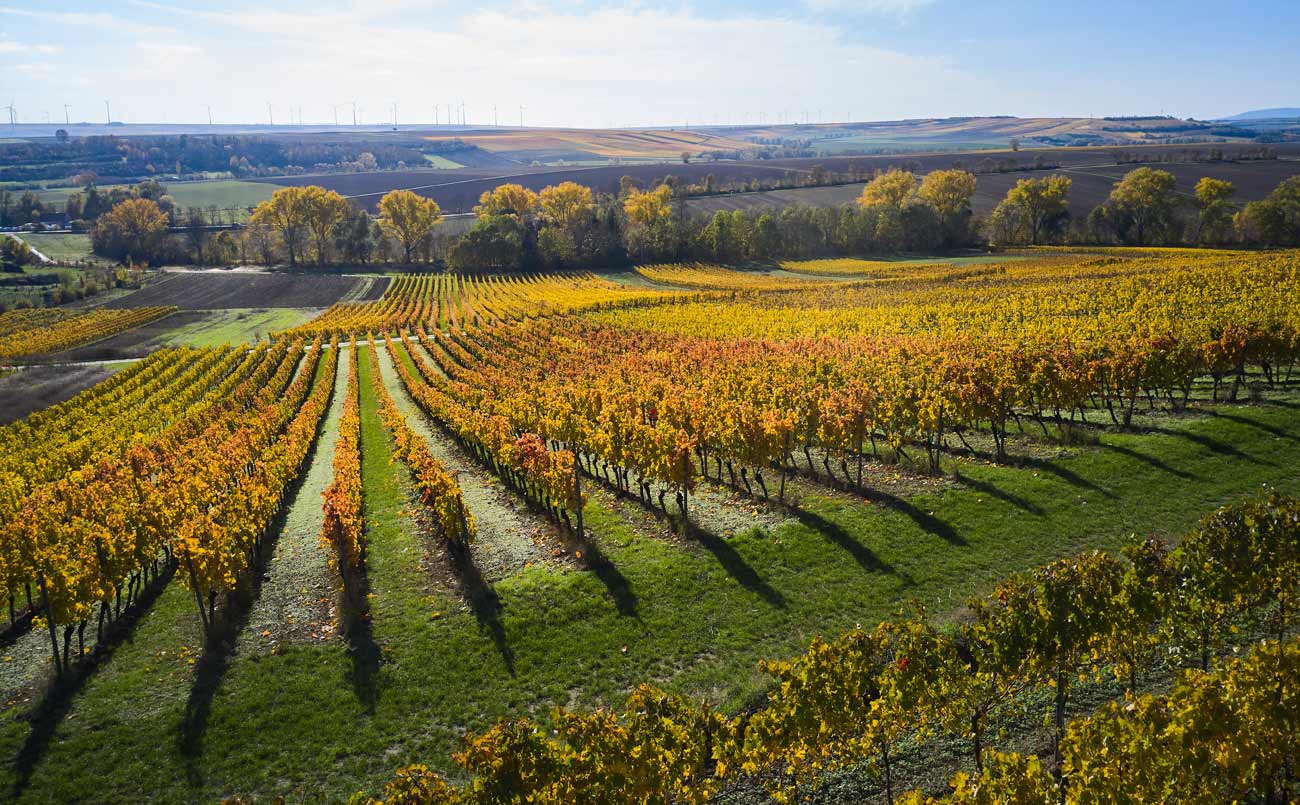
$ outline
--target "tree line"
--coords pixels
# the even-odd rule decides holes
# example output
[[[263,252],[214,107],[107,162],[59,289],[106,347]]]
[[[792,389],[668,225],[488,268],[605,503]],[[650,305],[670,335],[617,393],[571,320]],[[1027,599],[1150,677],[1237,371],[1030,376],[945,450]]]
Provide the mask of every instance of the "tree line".
[[[335,192],[314,186],[283,188],[256,208],[245,230],[213,232],[201,209],[179,215],[157,182],[138,185],[96,218],[92,230],[95,252],[123,261],[313,265],[438,265],[459,272],[505,272],[599,267],[657,261],[705,260],[731,263],[788,258],[906,252],[931,253],[960,248],[1054,244],[1300,246],[1300,177],[1286,178],[1268,197],[1239,207],[1232,182],[1202,177],[1189,197],[1179,192],[1171,173],[1144,165],[1123,176],[1105,201],[1081,217],[1070,206],[1071,178],[1060,174],[1019,180],[985,219],[973,214],[972,203],[978,184],[976,175],[962,169],[936,170],[922,176],[896,168],[874,176],[855,203],[838,207],[793,206],[771,211],[716,211],[711,217],[693,214],[683,187],[667,180],[645,189],[626,176],[615,194],[599,194],[572,181],[535,191],[509,183],[481,194],[474,224],[464,233],[448,235],[438,203],[403,189],[385,195],[373,217]],[[168,232],[168,223],[180,219],[179,233]]]

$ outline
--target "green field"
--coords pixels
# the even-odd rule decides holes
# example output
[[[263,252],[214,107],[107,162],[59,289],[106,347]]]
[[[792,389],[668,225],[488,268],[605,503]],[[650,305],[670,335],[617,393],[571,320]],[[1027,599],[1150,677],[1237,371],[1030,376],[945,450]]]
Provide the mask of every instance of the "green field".
[[[208,208],[214,206],[220,209],[242,209],[254,206],[270,197],[278,187],[270,184],[235,180],[206,181],[165,183],[168,192],[182,211],[190,207]],[[79,192],[77,188],[57,188],[36,191],[42,203],[52,204],[61,209],[69,194]],[[107,190],[119,185],[107,185],[100,188]]]
[[[464,166],[440,155],[425,154],[423,158],[433,167],[441,169],[458,169]]]
[[[20,237],[41,253],[54,260],[69,261],[103,259],[97,257],[92,253],[90,235],[82,233],[24,233]]]
[[[274,332],[293,328],[318,315],[321,311],[313,309],[227,309],[210,311],[199,321],[183,325],[166,333],[161,342],[170,346],[208,347],[226,344],[251,343],[265,338]]]

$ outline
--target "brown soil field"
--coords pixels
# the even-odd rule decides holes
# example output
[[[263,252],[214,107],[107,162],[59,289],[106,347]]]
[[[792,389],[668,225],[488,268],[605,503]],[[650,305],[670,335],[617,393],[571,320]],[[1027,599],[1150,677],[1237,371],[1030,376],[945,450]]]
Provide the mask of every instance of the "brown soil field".
[[[1012,186],[1021,179],[1061,173],[1072,179],[1070,201],[1074,214],[1085,214],[1108,197],[1114,184],[1127,172],[1141,166],[1131,164],[1078,168],[1065,167],[1056,170],[977,175],[977,190],[972,206],[977,215],[989,214]],[[1300,174],[1300,161],[1271,160],[1242,163],[1152,164],[1151,167],[1168,171],[1176,177],[1178,191],[1190,195],[1197,181],[1205,176],[1232,181],[1237,185],[1237,201],[1245,202],[1266,197],[1283,179]],[[720,210],[776,209],[796,204],[815,206],[835,206],[855,201],[865,185],[860,183],[826,187],[802,188],[716,196],[692,199],[688,205],[693,214],[707,215]]]
[[[493,152],[528,161],[535,159],[547,161],[557,158],[589,158],[612,157],[663,159],[677,159],[683,151],[695,154],[712,150],[733,151],[750,147],[750,142],[717,131],[657,129],[640,130],[566,129],[523,129],[514,131],[494,129],[483,132],[457,133],[454,138]],[[453,140],[453,136],[429,136],[429,141]]]
[[[1149,156],[1154,166],[1218,176],[1220,171],[1265,179],[1251,179],[1251,186],[1241,185],[1242,198],[1256,198],[1256,181],[1267,182],[1267,175],[1289,176],[1300,159],[1300,143],[1270,145],[1283,159],[1251,163],[1201,163],[1159,162],[1163,159],[1182,160],[1190,154],[1205,153],[1210,146],[1161,146],[1039,149],[1023,151],[982,151],[876,156],[843,156],[739,162],[667,162],[650,164],[585,167],[527,167],[508,171],[476,169],[449,171],[395,171],[282,178],[267,181],[297,185],[317,184],[341,193],[367,209],[374,209],[383,194],[397,188],[409,189],[436,200],[446,213],[469,212],[483,192],[505,183],[518,183],[535,190],[565,181],[575,181],[601,192],[615,192],[623,175],[631,176],[644,186],[671,174],[698,184],[711,173],[720,184],[749,180],[798,179],[820,166],[834,173],[850,173],[855,167],[864,174],[901,166],[921,172],[956,167],[979,171],[991,164],[1010,161],[1029,168],[1039,157],[1045,163],[1071,169],[1115,167],[1119,154]],[[988,179],[991,187],[1026,176],[1019,171],[1006,174],[980,174],[981,181]],[[1226,144],[1218,145],[1229,158],[1257,146]],[[1138,164],[1119,166],[1121,174]],[[1093,197],[1096,193],[1081,193],[1082,201]],[[1089,184],[1086,180],[1079,180],[1080,189]]]
[[[173,305],[183,310],[246,308],[326,308],[343,297],[360,281],[358,277],[335,275],[305,275],[274,273],[240,273],[176,272],[137,292],[112,300],[106,307],[127,308],[160,305]]]
[[[19,420],[31,413],[67,400],[111,375],[128,364],[73,364],[67,365],[33,366],[18,369],[0,378],[0,426]]]

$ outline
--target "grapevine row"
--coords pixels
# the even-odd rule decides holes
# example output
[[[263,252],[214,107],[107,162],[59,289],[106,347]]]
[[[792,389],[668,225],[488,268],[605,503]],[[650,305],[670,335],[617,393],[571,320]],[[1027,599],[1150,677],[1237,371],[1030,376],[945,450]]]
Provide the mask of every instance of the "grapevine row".
[[[176,307],[147,307],[132,309],[99,309],[83,314],[59,319],[27,329],[20,329],[0,336],[0,360],[55,353],[98,340],[166,316],[175,311]]]
[[[424,440],[412,430],[405,418],[397,408],[381,377],[374,335],[368,338],[370,379],[379,403],[379,414],[395,440],[395,453],[411,472],[421,503],[432,516],[441,537],[454,547],[464,549],[472,542],[476,534],[476,527],[472,515],[466,510],[459,485],[455,477],[431,455]],[[392,342],[386,341],[391,356],[393,347]]]
[[[777,682],[762,704],[737,717],[643,684],[632,692],[622,714],[604,710],[584,714],[557,707],[546,729],[526,718],[501,722],[481,735],[467,737],[454,760],[474,777],[463,789],[453,786],[423,766],[404,767],[386,788],[384,801],[408,803],[496,802],[502,794],[532,802],[707,802],[760,784],[778,802],[806,799],[830,776],[844,768],[869,768],[892,800],[903,749],[946,734],[969,747],[971,764],[952,778],[952,794],[937,800],[912,791],[901,800],[910,803],[1023,803],[1287,801],[1299,794],[1300,642],[1293,634],[1300,591],[1300,500],[1271,496],[1214,512],[1173,551],[1154,539],[1130,544],[1123,560],[1096,551],[1012,576],[971,604],[974,619],[947,632],[936,628],[923,614],[852,631],[832,641],[814,639],[807,652],[791,661],[761,663]],[[1050,692],[1053,755],[1048,761],[989,748],[993,716],[1029,708],[1040,690]],[[1127,684],[1125,698],[1067,722],[1070,693],[1079,681],[1109,676]],[[1182,670],[1165,695],[1140,694],[1137,683],[1160,655],[1195,657],[1198,667]],[[1217,655],[1236,627],[1272,635],[1247,654],[1212,663],[1203,641]]]

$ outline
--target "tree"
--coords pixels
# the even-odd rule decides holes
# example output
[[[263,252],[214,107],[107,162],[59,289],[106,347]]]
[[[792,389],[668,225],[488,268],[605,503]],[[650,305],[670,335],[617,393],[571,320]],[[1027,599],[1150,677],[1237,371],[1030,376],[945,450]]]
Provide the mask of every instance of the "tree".
[[[317,263],[325,263],[329,255],[329,248],[336,228],[349,212],[350,206],[342,196],[334,191],[315,186],[308,186],[306,190],[305,206],[306,226],[315,245]]]
[[[591,219],[593,208],[593,197],[590,188],[570,181],[544,188],[539,195],[541,214],[550,222],[571,235],[582,225]]]
[[[406,263],[410,264],[412,252],[425,238],[429,237],[442,218],[440,207],[436,202],[408,190],[394,190],[385,195],[379,203],[380,218],[379,222],[384,231],[399,241],[404,249]]]
[[[207,222],[201,208],[191,207],[186,211],[185,228],[185,239],[194,263],[205,263],[206,249],[208,238]]]
[[[20,271],[23,266],[31,262],[32,254],[29,245],[25,242],[13,237],[0,236],[0,270],[7,271]]]
[[[275,192],[270,199],[262,202],[256,207],[250,219],[250,227],[261,227],[279,238],[285,249],[291,267],[295,267],[308,235],[309,205],[307,187],[287,187]]]
[[[887,250],[895,250],[903,246],[904,232],[902,220],[904,208],[915,200],[917,185],[915,175],[909,171],[891,169],[873,179],[863,190],[858,202],[859,208],[876,214],[876,227],[874,238],[877,244]]]
[[[918,195],[936,211],[944,231],[944,237],[947,245],[956,245],[965,240],[968,222],[971,215],[970,201],[976,190],[976,177],[971,173],[961,170],[938,170],[927,174],[921,183]]]
[[[542,228],[538,234],[537,247],[539,253],[545,266],[552,269],[561,267],[574,261],[577,255],[577,248],[575,242],[568,232],[556,226],[547,226]]]
[[[1040,179],[1020,179],[993,213],[998,226],[1009,223],[1015,238],[1022,238],[1035,246],[1061,225],[1068,215],[1068,195],[1072,182],[1067,176],[1056,175]]]
[[[649,254],[663,253],[671,242],[672,204],[672,188],[664,183],[650,192],[642,192],[634,189],[624,200],[623,208],[628,220],[627,238],[630,250],[642,258]]]
[[[15,209],[14,217],[17,224],[24,224],[38,220],[45,207],[33,191],[25,191],[20,197]]]
[[[514,215],[523,220],[529,219],[536,210],[539,203],[538,194],[518,184],[505,184],[483,193],[480,197],[479,205],[474,208],[474,212],[481,217],[500,215]]]
[[[95,253],[119,260],[151,263],[161,255],[168,229],[168,218],[155,201],[139,198],[123,201],[101,216],[92,232],[92,245]]]
[[[513,270],[520,268],[524,260],[524,225],[515,215],[488,215],[480,218],[470,230],[453,246],[448,255],[448,264],[454,271]]]
[[[1203,176],[1198,182],[1194,191],[1194,201],[1197,212],[1196,230],[1194,234],[1194,241],[1198,243],[1216,243],[1224,240],[1230,227],[1232,210],[1231,199],[1236,193],[1235,185],[1231,182]]]
[[[1133,232],[1137,245],[1146,245],[1151,239],[1161,239],[1161,235],[1168,233],[1173,223],[1173,217],[1180,205],[1180,200],[1176,192],[1176,179],[1170,172],[1143,167],[1131,171],[1115,184],[1107,203],[1127,211],[1133,222]]]
[[[336,229],[335,246],[344,261],[364,265],[368,263],[375,248],[370,217],[365,211],[351,207],[349,213]]]
[[[1236,224],[1243,237],[1254,242],[1275,245],[1287,246],[1300,244],[1300,177],[1293,176],[1281,182],[1266,199],[1250,203],[1236,218]]]

